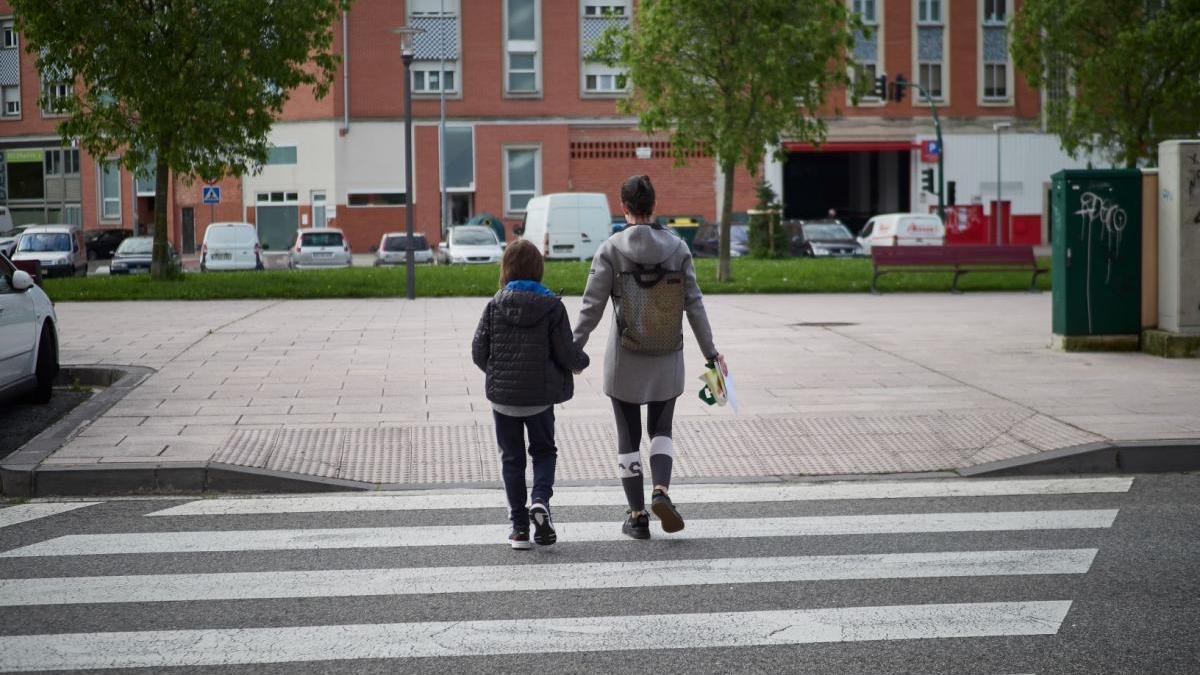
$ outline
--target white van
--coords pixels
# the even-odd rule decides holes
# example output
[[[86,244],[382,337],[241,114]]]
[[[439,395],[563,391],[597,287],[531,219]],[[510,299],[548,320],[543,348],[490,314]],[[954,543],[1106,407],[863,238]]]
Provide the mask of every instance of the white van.
[[[15,262],[21,261],[36,260],[40,262],[43,277],[60,276],[86,276],[88,271],[88,263],[82,231],[78,225],[70,224],[53,224],[30,227],[22,232],[11,260]]]
[[[263,270],[262,250],[255,225],[243,222],[217,222],[209,225],[206,230],[201,250],[201,271]]]
[[[943,246],[945,237],[945,228],[940,218],[933,214],[907,213],[894,213],[875,216],[868,221],[857,238],[865,254],[869,255],[873,246]]]
[[[527,205],[522,237],[536,245],[547,259],[587,260],[593,257],[601,244],[610,236],[612,219],[606,195],[602,193],[556,193],[531,198]]]

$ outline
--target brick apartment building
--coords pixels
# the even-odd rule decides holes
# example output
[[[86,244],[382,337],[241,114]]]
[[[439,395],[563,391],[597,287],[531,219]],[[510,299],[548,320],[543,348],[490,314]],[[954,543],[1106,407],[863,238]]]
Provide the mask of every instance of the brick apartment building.
[[[354,250],[365,252],[386,231],[403,229],[405,208],[413,207],[416,226],[434,242],[440,238],[442,173],[438,132],[442,101],[445,106],[445,178],[452,223],[485,212],[501,217],[510,228],[520,223],[525,202],[535,194],[569,191],[604,191],[615,214],[619,183],[628,175],[645,172],[655,179],[662,214],[698,214],[712,221],[720,211],[721,181],[711,157],[697,156],[675,169],[665,138],[648,138],[615,105],[628,91],[620,72],[584,61],[592,42],[609,23],[629,21],[637,7],[631,0],[359,0],[333,29],[334,46],[344,59],[331,93],[319,102],[306,90],[296,91],[271,133],[271,158],[258,174],[223,181],[220,205],[203,205],[200,183],[177,178],[170,183],[170,237],[184,253],[194,251],[209,221],[244,220],[258,224],[265,247],[285,248],[298,227],[333,225],[347,230]],[[1016,0],[847,0],[876,30],[855,47],[855,58],[869,71],[918,79],[934,94],[943,120],[947,178],[956,182],[959,203],[987,203],[997,189],[994,122],[1008,122],[1002,190],[1014,213],[1010,238],[1041,241],[1044,185],[1053,169],[1079,164],[1062,155],[1054,138],[1041,133],[1041,95],[1013,71],[1004,25]],[[4,36],[0,51],[0,201],[8,204],[16,222],[74,222],[88,229],[116,227],[145,231],[154,211],[153,182],[62,144],[55,130],[58,119],[38,105],[44,86],[13,25],[9,4],[0,0]],[[834,208],[854,225],[877,212],[929,209],[937,200],[920,189],[921,143],[933,135],[928,105],[910,96],[900,103],[866,99],[854,105],[839,91],[829,106],[830,136],[821,148],[787,142],[782,162],[765,153],[761,172],[783,197],[788,217],[814,217]],[[414,128],[414,195],[404,194],[403,71],[395,26],[421,26],[412,73]],[[733,205],[739,212],[754,205],[753,178],[740,169]]]

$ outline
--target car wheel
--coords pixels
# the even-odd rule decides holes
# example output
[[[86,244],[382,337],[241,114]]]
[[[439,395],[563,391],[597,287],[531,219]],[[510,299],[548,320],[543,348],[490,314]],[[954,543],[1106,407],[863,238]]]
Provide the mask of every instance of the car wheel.
[[[38,355],[35,373],[36,387],[30,398],[33,403],[40,404],[48,403],[52,396],[53,384],[59,370],[59,365],[57,345],[52,329],[48,325],[43,328],[38,350]]]

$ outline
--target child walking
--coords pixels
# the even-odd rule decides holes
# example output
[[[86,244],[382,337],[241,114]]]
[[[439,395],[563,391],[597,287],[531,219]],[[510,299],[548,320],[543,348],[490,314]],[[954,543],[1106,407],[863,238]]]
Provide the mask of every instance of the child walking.
[[[530,520],[534,526],[533,540],[540,545],[555,544],[556,536],[549,508],[554,482],[557,450],[554,440],[554,405],[573,398],[573,374],[587,367],[590,359],[575,345],[567,313],[561,299],[540,283],[545,269],[541,252],[530,242],[519,239],[506,247],[501,264],[500,289],[484,310],[473,339],[472,359],[485,374],[485,393],[492,406],[501,458],[501,470],[512,528],[508,538],[512,549],[530,550]],[[533,460],[533,492],[527,496],[525,479],[526,451]],[[528,447],[524,438],[528,431]]]

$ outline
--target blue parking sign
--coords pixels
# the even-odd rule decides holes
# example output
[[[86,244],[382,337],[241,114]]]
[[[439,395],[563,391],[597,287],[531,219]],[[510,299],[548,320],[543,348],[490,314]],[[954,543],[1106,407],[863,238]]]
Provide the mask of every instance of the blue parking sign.
[[[202,202],[205,204],[219,204],[221,200],[221,188],[218,186],[204,186],[202,189]]]

